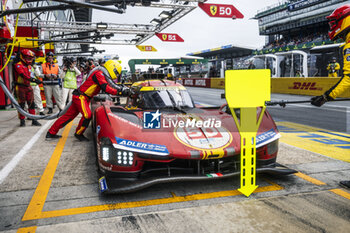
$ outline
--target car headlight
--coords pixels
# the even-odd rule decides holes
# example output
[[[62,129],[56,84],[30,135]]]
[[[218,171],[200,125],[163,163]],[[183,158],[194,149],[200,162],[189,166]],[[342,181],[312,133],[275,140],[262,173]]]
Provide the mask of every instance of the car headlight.
[[[102,149],[102,160],[106,161],[107,162],[109,160],[110,156],[110,152],[111,148],[106,146],[103,146]]]
[[[110,139],[108,138],[101,138],[101,149],[100,151],[102,156],[101,156],[103,161],[108,162],[108,163],[120,166],[132,166],[134,163],[134,158],[135,154],[134,152],[122,150],[114,148],[112,143]]]
[[[121,166],[129,166],[133,165],[134,157],[134,153],[129,151],[125,151],[119,150],[117,152],[117,164]]]
[[[267,154],[270,155],[271,155],[277,152],[278,150],[278,146],[279,140],[276,140],[272,142],[267,145]]]

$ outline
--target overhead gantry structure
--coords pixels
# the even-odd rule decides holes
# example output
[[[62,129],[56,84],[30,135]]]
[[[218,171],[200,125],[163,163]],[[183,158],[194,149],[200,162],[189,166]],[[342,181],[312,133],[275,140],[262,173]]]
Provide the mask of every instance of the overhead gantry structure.
[[[61,44],[75,44],[79,45],[90,44],[123,45],[140,45],[149,39],[157,33],[161,32],[195,9],[199,5],[196,3],[203,3],[207,0],[113,0],[108,1],[104,0],[88,0],[84,1],[70,0],[38,1],[28,0],[22,0],[25,4],[23,9],[12,9],[11,15],[18,12],[31,14],[31,17],[22,17],[19,21],[19,26],[33,26],[45,34],[38,38],[26,39],[30,41],[36,41],[40,44],[50,43]],[[105,22],[82,22],[74,20],[66,21],[45,19],[39,16],[45,12],[60,11],[68,9],[76,10],[84,8],[89,8],[108,11],[122,14],[132,7],[155,8],[160,9],[160,13],[157,14],[151,22],[145,22],[145,24],[121,24]],[[7,14],[4,10],[1,14]]]

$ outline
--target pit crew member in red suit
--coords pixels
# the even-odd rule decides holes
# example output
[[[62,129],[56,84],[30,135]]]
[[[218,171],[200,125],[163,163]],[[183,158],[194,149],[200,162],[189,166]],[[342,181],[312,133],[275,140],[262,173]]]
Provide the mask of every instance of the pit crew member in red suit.
[[[120,64],[115,60],[109,60],[104,64],[104,68],[108,71],[109,77],[106,77],[107,74],[102,71],[100,67],[91,72],[84,83],[77,89],[73,91],[73,97],[72,104],[66,113],[57,120],[51,127],[48,131],[46,137],[48,139],[56,138],[60,138],[61,136],[57,134],[60,129],[66,125],[71,121],[80,113],[82,114],[82,117],[77,128],[76,129],[75,136],[78,140],[83,141],[89,141],[83,134],[88,126],[90,122],[92,115],[90,107],[90,101],[93,96],[97,95],[101,90],[109,94],[116,95],[121,92],[123,96],[129,94],[129,89],[125,87],[119,86],[116,85],[116,88],[112,88],[108,83],[107,78],[111,78],[112,80],[117,79],[121,72],[122,68]],[[118,87],[120,89],[115,89]]]
[[[17,97],[19,105],[24,109],[26,101],[28,106],[28,112],[33,115],[35,115],[35,111],[34,96],[33,90],[29,82],[34,82],[40,85],[41,81],[36,79],[32,76],[31,69],[31,65],[35,57],[34,52],[28,49],[23,49],[20,54],[20,61],[14,65],[15,90],[15,93]],[[19,118],[21,127],[25,126],[25,118],[22,114],[18,113]],[[37,120],[33,119],[32,121],[32,125],[37,126],[42,126]]]

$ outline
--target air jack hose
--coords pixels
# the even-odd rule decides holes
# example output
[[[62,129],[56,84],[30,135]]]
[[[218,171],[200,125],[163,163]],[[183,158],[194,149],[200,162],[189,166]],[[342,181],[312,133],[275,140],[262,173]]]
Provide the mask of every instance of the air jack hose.
[[[2,88],[7,97],[11,100],[12,103],[18,111],[21,114],[27,117],[28,118],[38,120],[51,120],[59,117],[63,115],[68,109],[71,106],[72,102],[71,102],[61,111],[55,114],[42,116],[43,115],[34,115],[30,114],[23,109],[21,107],[18,103],[15,98],[8,89],[5,84],[1,76],[0,77],[0,85]]]

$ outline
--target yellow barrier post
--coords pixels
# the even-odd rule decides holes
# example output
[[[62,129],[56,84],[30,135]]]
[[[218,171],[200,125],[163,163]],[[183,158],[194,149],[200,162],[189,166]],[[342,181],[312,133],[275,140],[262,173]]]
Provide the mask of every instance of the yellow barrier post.
[[[265,110],[265,101],[270,101],[271,95],[270,83],[271,81],[270,70],[228,70],[225,74],[225,94],[227,102],[241,136],[241,152],[240,157],[241,164],[240,189],[238,189],[241,193],[248,197],[252,194],[257,187],[256,182],[256,135]],[[234,109],[239,107],[240,111],[240,120],[236,115]],[[261,111],[259,117],[257,117],[257,108],[261,106]]]

